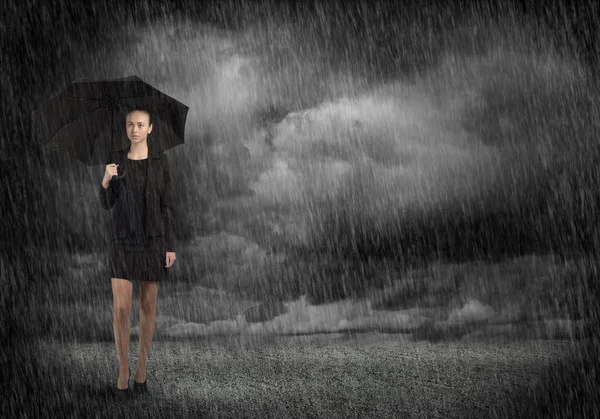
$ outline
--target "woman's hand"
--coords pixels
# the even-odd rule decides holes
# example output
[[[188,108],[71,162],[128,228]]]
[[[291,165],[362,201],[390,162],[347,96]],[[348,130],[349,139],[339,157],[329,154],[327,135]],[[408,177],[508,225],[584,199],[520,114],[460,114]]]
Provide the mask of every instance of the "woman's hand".
[[[166,265],[164,265],[168,268],[171,267],[174,263],[176,259],[176,256],[175,252],[166,252]]]
[[[106,167],[103,182],[102,180],[103,185],[108,185],[113,176],[117,176],[118,174],[117,170],[118,164],[110,164],[106,165]]]

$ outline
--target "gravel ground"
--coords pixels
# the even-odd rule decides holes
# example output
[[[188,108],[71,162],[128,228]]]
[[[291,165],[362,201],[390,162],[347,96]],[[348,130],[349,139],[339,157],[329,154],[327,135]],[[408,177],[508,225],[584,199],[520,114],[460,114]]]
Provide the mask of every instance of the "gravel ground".
[[[40,342],[40,356],[48,367],[45,376],[61,384],[63,395],[49,398],[49,410],[67,417],[121,417],[276,418],[451,418],[530,417],[548,397],[547,390],[554,373],[560,375],[569,368],[571,356],[579,351],[581,343],[572,341],[540,340],[501,343],[408,341],[397,335],[397,339],[383,334],[366,334],[354,336],[312,336],[279,338],[263,344],[244,345],[234,339],[203,341],[154,341],[148,363],[148,385],[150,394],[123,401],[111,399],[109,389],[116,383],[117,369],[116,351],[113,343],[78,343]],[[138,343],[132,340],[129,363],[133,373],[136,364]],[[579,399],[568,403],[583,404]]]

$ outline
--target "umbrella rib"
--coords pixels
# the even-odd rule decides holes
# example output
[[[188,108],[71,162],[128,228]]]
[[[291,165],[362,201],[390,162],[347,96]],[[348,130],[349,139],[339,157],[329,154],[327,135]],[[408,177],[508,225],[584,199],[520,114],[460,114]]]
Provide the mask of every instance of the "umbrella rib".
[[[159,116],[155,115],[152,116],[153,120],[155,118],[163,122],[166,126],[170,127],[173,132],[175,132],[175,134],[180,135],[175,131],[175,127],[171,124],[169,123]]]
[[[59,97],[59,99],[62,98],[70,98],[80,100],[101,101],[105,101],[109,102],[107,97],[97,98],[86,97],[82,97],[68,96],[64,95]],[[157,95],[147,95],[143,96],[123,97],[119,96],[118,99],[142,98],[152,96],[159,96]],[[116,103],[120,103],[122,102],[118,102]]]
[[[161,94],[155,94],[139,96],[121,97],[118,98],[121,99],[141,99],[149,97],[154,97],[165,96],[170,99],[172,99],[180,103],[177,99],[175,99],[170,96],[158,91]]]
[[[56,99],[65,98],[70,98],[84,100],[90,100],[99,101],[106,100],[106,98],[95,98],[83,97],[79,97],[62,95]]]
[[[56,99],[65,98],[70,98],[84,100],[106,101],[108,99],[105,97],[101,98],[81,97],[80,97],[62,95]],[[116,98],[121,99],[134,99],[150,97],[163,95],[166,96],[171,97],[159,91],[160,94],[156,94],[137,96],[126,96],[128,97],[119,96]]]
[[[132,106],[127,104],[121,101],[127,99],[141,99],[151,97],[157,97],[162,95],[172,99],[189,109],[186,105],[171,97],[159,91],[157,91],[161,94],[157,94],[138,96],[118,97],[119,101],[116,103],[125,107],[130,107]],[[107,101],[107,98],[90,98],[70,96],[62,96],[59,98],[70,98],[80,100]]]
[[[88,112],[78,115],[75,119],[71,120],[64,124],[56,131],[51,135],[49,141],[57,135],[64,129],[68,126],[82,118],[86,116],[99,109],[105,108],[102,106],[98,106],[100,107],[95,108]]]

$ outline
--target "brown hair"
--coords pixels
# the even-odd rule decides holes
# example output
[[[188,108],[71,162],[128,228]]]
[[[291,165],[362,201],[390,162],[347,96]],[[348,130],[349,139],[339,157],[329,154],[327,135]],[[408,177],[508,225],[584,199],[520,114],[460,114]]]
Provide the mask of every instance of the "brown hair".
[[[140,106],[136,106],[128,109],[127,115],[135,111],[141,111],[147,113],[149,116],[149,125],[153,124],[152,123],[152,115],[150,111],[145,108]]]

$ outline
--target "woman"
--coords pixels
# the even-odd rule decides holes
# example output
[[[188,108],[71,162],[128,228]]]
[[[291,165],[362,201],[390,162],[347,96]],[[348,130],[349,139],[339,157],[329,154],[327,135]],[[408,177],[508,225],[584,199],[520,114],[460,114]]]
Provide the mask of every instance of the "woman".
[[[128,360],[130,336],[130,317],[132,301],[132,282],[138,280],[140,288],[139,302],[140,314],[140,348],[133,389],[137,393],[147,393],[146,366],[155,326],[158,283],[166,279],[168,270],[175,261],[171,173],[165,153],[151,154],[148,145],[148,137],[152,130],[151,113],[144,109],[136,108],[129,111],[126,117],[126,131],[131,144],[127,148],[111,153],[111,164],[107,163],[100,193],[101,205],[107,210],[112,208],[113,229],[109,256],[114,308],[114,319],[113,324],[116,348],[120,367],[116,390],[117,395],[128,395],[130,375]],[[118,170],[125,174],[119,177]]]

